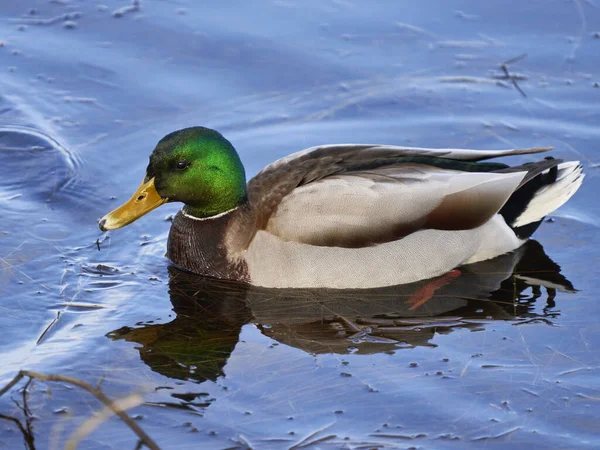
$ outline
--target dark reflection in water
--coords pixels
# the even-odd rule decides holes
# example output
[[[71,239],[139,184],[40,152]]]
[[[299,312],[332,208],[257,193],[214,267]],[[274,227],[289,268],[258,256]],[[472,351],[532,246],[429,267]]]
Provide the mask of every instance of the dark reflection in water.
[[[197,381],[214,380],[223,374],[222,370],[237,343],[242,325],[255,322],[262,333],[278,342],[312,353],[348,353],[369,354],[428,345],[436,333],[447,334],[458,328],[480,330],[493,320],[512,320],[517,325],[541,320],[551,325],[559,313],[554,308],[556,291],[575,292],[574,286],[560,273],[560,267],[548,257],[539,242],[531,241],[515,252],[487,261],[465,267],[437,279],[379,289],[359,290],[287,290],[263,289],[194,275],[170,267],[169,292],[176,318],[166,324],[147,324],[137,327],[124,327],[108,334],[110,338],[138,342],[141,359],[154,371],[171,378]],[[534,313],[534,304],[538,301],[547,302],[541,313]]]

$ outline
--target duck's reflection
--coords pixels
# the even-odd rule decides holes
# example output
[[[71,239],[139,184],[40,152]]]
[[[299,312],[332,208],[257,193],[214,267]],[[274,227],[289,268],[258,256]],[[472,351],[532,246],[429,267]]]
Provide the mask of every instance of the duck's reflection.
[[[461,268],[437,279],[386,288],[363,290],[286,290],[264,289],[213,279],[200,277],[170,268],[170,295],[176,317],[172,322],[164,324],[150,324],[137,328],[124,327],[109,334],[111,338],[137,342],[142,360],[155,371],[171,378],[201,381],[217,378],[238,341],[241,328],[246,323],[255,323],[264,334],[279,342],[313,353],[372,353],[396,350],[400,348],[427,345],[435,333],[448,333],[457,328],[483,329],[486,323],[494,320],[553,321],[559,313],[553,311],[556,290],[574,292],[573,286],[560,272],[560,267],[547,256],[539,242],[531,241],[515,252],[492,260]],[[535,305],[538,299],[546,301],[545,306]]]

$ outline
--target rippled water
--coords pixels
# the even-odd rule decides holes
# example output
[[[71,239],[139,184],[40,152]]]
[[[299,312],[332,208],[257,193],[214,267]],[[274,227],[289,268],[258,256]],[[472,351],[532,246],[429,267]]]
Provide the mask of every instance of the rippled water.
[[[546,448],[598,448],[600,411],[600,309],[597,296],[600,256],[599,155],[600,127],[600,9],[592,1],[531,1],[516,5],[501,1],[358,2],[353,0],[248,2],[141,1],[108,0],[104,2],[4,0],[0,8],[0,384],[8,382],[20,368],[64,374],[97,384],[112,398],[143,392],[145,403],[129,411],[143,429],[164,449],[203,448],[503,448],[507,446]],[[174,205],[166,206],[121,231],[100,233],[96,219],[130,196],[142,177],[151,148],[165,133],[190,125],[206,125],[222,131],[238,148],[250,176],[274,159],[312,145],[340,142],[376,142],[402,145],[487,148],[555,146],[554,157],[582,160],[587,177],[578,194],[537,231],[534,241],[516,253],[468,268],[458,279],[439,279],[428,302],[424,283],[372,291],[269,291],[190,277],[171,269],[163,254]],[[30,429],[36,449],[62,448],[70,434],[102,406],[87,393],[62,383],[30,383],[23,410],[23,392],[15,388],[0,399],[0,448],[23,448]],[[138,438],[114,416],[87,437],[80,449],[134,448]]]

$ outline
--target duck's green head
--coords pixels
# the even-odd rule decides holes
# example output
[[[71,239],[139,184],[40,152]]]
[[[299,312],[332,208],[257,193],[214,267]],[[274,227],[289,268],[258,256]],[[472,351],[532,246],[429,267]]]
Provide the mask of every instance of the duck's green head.
[[[181,202],[185,204],[186,213],[199,217],[210,217],[230,210],[246,201],[246,182],[244,168],[234,147],[219,132],[203,127],[192,127],[173,132],[160,140],[150,157],[150,161],[142,184],[127,202],[102,218],[99,223],[101,230],[107,230],[123,227],[166,202]]]

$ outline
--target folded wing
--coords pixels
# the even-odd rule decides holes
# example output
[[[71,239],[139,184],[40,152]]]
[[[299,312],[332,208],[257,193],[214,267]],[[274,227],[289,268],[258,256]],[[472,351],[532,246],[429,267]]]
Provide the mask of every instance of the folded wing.
[[[279,205],[268,221],[265,229],[285,240],[321,246],[354,247],[363,247],[396,240],[420,229],[462,230],[475,228],[490,220],[500,209],[518,186],[527,172],[506,174],[453,172],[413,165],[384,174],[379,171],[332,176],[299,187],[283,198]]]
[[[474,163],[481,160],[512,154],[536,153],[547,149],[479,151],[444,149],[440,150],[368,145],[341,145],[321,147],[300,152],[278,161],[267,167],[248,183],[249,196],[257,214],[258,227],[286,240],[320,246],[361,247],[374,245],[399,239],[420,229],[464,230],[478,227],[492,218],[522,182],[528,170],[497,173],[509,166],[495,163]]]

